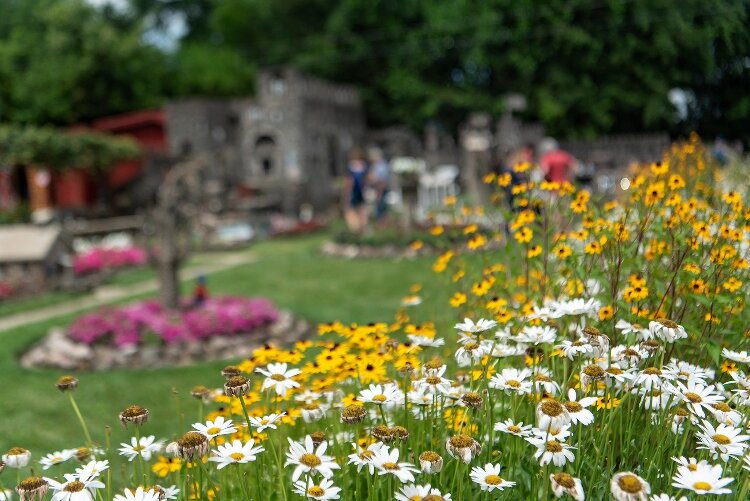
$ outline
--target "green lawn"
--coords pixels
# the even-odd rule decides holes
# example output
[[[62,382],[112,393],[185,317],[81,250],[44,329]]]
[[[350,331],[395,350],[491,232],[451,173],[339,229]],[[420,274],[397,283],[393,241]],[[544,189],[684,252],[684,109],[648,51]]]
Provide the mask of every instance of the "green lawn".
[[[437,291],[436,277],[431,270],[432,258],[399,261],[383,260],[344,260],[322,257],[318,252],[323,236],[273,240],[261,243],[252,248],[257,261],[210,275],[208,281],[210,294],[237,294],[266,296],[279,306],[315,322],[337,319],[348,322],[390,321],[409,285],[415,282],[429,284],[427,291]],[[218,387],[223,383],[218,371],[227,363],[210,362],[189,367],[149,371],[139,370],[77,375],[81,382],[75,396],[91,427],[94,440],[104,444],[107,425],[113,430],[113,441],[119,442],[128,436],[117,420],[117,413],[129,404],[137,403],[150,409],[152,418],[143,432],[170,439],[187,429],[197,413],[187,391],[196,384]],[[0,419],[0,451],[17,445],[31,449],[38,459],[41,453],[82,444],[82,436],[66,397],[55,389],[54,384],[61,371],[29,371],[21,369],[17,362],[17,354],[54,325],[66,325],[73,319],[69,316],[1,333],[0,373],[3,383],[1,397],[3,413]],[[450,308],[436,309],[420,311],[426,317],[448,319]]]

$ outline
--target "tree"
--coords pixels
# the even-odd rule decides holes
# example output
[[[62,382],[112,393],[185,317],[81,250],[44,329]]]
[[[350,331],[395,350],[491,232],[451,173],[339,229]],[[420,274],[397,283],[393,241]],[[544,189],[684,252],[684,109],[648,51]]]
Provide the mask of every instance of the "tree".
[[[103,116],[160,104],[165,77],[165,56],[158,50],[145,44],[142,39],[142,30],[136,22],[132,28],[116,22],[83,0],[0,0],[0,10],[3,14],[0,28],[0,121],[33,124],[69,125]]]
[[[21,165],[42,166],[55,170],[64,170],[70,168],[84,168],[96,174],[103,172],[120,161],[137,157],[140,150],[132,140],[96,132],[84,132],[72,133],[51,127],[9,126],[0,126],[0,165]]]

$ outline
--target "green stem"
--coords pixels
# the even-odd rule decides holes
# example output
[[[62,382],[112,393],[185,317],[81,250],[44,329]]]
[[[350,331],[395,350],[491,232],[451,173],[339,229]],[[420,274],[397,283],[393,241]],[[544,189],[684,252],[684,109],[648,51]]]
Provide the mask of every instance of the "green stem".
[[[74,398],[72,390],[65,393],[67,393],[72,406],[77,416],[83,430],[87,443],[88,448],[93,452],[94,445],[90,434],[88,428],[77,404]]]

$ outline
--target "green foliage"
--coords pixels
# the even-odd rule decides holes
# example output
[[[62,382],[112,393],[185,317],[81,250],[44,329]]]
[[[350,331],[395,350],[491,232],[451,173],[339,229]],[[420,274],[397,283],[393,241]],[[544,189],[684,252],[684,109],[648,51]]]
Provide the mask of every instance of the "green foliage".
[[[3,14],[0,29],[0,120],[21,123],[66,125],[107,115],[159,104],[165,72],[165,56],[142,41],[140,27],[128,28],[107,18],[84,0],[0,0],[0,10]]]
[[[12,165],[16,164],[44,166],[57,169],[80,167],[96,172],[104,171],[119,161],[136,157],[139,153],[138,147],[131,139],[118,137],[96,132],[69,133],[50,127],[34,127],[0,126],[0,164]]]

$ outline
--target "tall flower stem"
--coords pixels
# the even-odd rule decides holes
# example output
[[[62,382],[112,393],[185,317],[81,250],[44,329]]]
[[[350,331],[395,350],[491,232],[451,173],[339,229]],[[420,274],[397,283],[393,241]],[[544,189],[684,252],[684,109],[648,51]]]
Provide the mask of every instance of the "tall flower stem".
[[[94,445],[90,434],[88,428],[77,404],[73,395],[73,391],[69,391],[65,393],[67,393],[72,406],[77,417],[83,430],[87,443],[88,448],[92,451]]]

